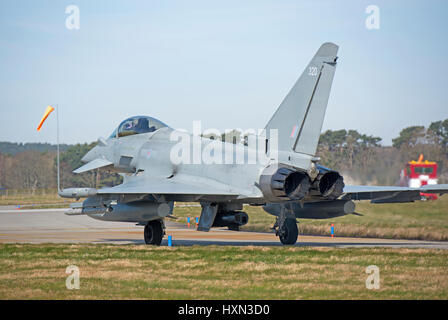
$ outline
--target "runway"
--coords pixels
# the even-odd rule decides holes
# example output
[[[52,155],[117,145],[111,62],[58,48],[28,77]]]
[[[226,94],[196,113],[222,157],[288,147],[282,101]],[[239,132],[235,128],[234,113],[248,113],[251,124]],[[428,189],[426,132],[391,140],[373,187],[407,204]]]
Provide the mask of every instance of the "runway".
[[[68,216],[63,213],[66,209],[50,209],[18,210],[13,207],[7,208],[3,206],[0,210],[0,243],[98,243],[121,244],[144,244],[143,237],[143,226],[137,226],[131,223],[109,222],[96,220],[84,215],[76,216]],[[230,231],[224,228],[213,229],[209,232],[198,232],[181,224],[167,221],[167,227],[166,234],[172,236],[174,246],[208,245],[263,246],[282,246],[277,237],[272,233],[248,232],[240,232]],[[448,249],[448,242],[409,240],[399,240],[368,238],[357,238],[310,236],[299,235],[297,246],[330,247],[380,247],[403,248],[427,248]],[[161,245],[167,246],[166,235]]]

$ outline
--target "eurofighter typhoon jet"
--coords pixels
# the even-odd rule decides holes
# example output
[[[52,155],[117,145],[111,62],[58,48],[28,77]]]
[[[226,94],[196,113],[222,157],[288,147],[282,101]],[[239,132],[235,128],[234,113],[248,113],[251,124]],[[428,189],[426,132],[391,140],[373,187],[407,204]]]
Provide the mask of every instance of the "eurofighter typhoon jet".
[[[227,227],[234,231],[248,222],[248,215],[242,211],[244,204],[263,207],[266,212],[277,217],[274,229],[282,244],[295,244],[298,237],[297,218],[326,219],[356,213],[353,200],[370,200],[374,203],[410,202],[420,199],[420,193],[448,193],[448,185],[426,185],[420,188],[345,185],[342,176],[336,171],[319,165],[319,159],[315,156],[337,62],[338,46],[332,43],[323,43],[304,71],[257,138],[256,152],[265,154],[267,161],[246,161],[254,151],[250,145],[232,143],[188,134],[181,130],[175,130],[159,120],[145,116],[136,116],[125,120],[116,128],[108,139],[99,139],[98,144],[81,159],[87,163],[73,172],[80,173],[96,169],[106,170],[123,174],[123,184],[102,189],[80,188],[58,190],[61,197],[86,198],[82,203],[74,203],[67,214],[85,214],[98,220],[129,222],[144,225],[144,239],[146,244],[160,245],[165,232],[164,218],[172,216],[174,202],[199,202],[202,208],[197,231],[208,231],[213,227]],[[244,162],[227,161],[206,163],[195,155],[195,149],[207,150],[211,143],[215,152],[227,150],[225,157],[233,160],[242,154]],[[181,152],[187,161],[177,161]],[[180,147],[179,137],[184,138]]]

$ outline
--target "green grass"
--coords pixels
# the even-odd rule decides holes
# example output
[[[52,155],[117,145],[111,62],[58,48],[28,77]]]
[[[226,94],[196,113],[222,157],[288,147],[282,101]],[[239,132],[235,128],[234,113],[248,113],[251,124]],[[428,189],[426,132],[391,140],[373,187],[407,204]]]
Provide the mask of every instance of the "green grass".
[[[74,199],[68,199],[59,197],[57,193],[56,189],[44,189],[42,190],[37,190],[33,193],[29,190],[8,190],[6,195],[5,191],[0,197],[0,205],[20,205],[26,207],[31,207],[30,204],[39,205],[54,205],[58,203],[59,207],[68,206],[69,203],[75,201]]]
[[[164,247],[101,245],[64,245],[48,244],[42,245],[2,244],[0,248],[0,299],[180,299],[448,299],[448,251],[432,249],[388,249],[281,247],[220,247],[216,246]],[[365,272],[368,265],[377,265],[380,270],[380,290],[367,290],[365,284],[367,276]],[[80,290],[66,290],[66,267],[73,264],[80,269]]]
[[[437,240],[448,240],[448,194],[435,201],[428,201],[398,204],[372,204],[367,201],[358,201],[356,211],[363,214],[364,216],[349,215],[337,218],[321,220],[299,219],[299,234],[330,236],[330,227],[333,222],[336,236],[351,236],[404,239]],[[245,206],[243,210],[249,215],[249,223],[240,229],[250,231],[269,231],[276,218],[268,214],[260,207]],[[174,215],[180,217],[177,221],[185,223],[187,216],[194,217],[200,215],[200,207],[179,207],[174,209]]]

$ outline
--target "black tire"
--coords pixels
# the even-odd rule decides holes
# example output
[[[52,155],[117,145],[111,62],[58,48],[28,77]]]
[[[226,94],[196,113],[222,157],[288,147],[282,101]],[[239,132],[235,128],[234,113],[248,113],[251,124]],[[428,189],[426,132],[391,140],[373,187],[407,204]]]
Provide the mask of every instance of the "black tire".
[[[280,237],[280,240],[282,244],[287,245],[292,245],[296,243],[298,238],[298,229],[296,219],[292,218],[287,218],[284,223],[282,228],[283,233]]]
[[[147,223],[144,229],[144,239],[146,244],[151,245],[155,245],[159,246],[161,244],[164,233],[162,223],[160,220],[154,220],[156,221],[151,221]]]

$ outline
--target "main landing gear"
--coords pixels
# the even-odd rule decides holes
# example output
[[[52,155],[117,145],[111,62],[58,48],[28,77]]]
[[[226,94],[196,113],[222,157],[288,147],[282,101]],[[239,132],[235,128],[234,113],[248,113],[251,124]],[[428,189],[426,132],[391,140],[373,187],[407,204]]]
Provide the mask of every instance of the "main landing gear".
[[[164,228],[163,221],[161,220],[153,220],[155,221],[150,221],[145,225],[144,232],[144,239],[146,244],[151,245],[155,245],[159,246],[165,233]]]
[[[282,208],[280,215],[278,216],[274,226],[275,233],[279,238],[282,244],[287,245],[293,245],[297,242],[298,236],[298,229],[296,219],[294,214],[286,203]]]

